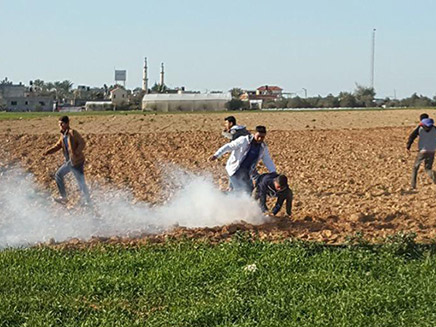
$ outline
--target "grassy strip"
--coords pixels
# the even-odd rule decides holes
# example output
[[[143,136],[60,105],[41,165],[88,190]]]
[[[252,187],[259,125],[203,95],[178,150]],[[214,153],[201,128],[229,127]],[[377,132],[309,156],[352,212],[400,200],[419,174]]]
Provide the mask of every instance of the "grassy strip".
[[[217,245],[195,242],[181,242],[130,248],[106,246],[83,250],[58,250],[47,248],[8,250],[0,251],[0,326],[366,326],[434,326],[436,322],[436,300],[434,294],[436,287],[436,262],[432,247],[424,248],[404,239],[379,247],[364,245],[336,248],[306,243],[286,242],[275,244],[240,237],[231,242]]]

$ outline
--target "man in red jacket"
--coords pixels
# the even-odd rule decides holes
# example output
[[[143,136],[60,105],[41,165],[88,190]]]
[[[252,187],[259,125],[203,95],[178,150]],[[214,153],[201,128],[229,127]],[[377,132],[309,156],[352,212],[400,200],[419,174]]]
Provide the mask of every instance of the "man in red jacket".
[[[51,148],[44,152],[45,156],[56,152],[62,149],[65,158],[65,162],[58,170],[55,175],[55,179],[57,184],[60,195],[60,198],[54,198],[55,201],[64,204],[68,202],[65,188],[64,179],[65,175],[72,171],[77,181],[82,194],[82,200],[83,204],[88,205],[90,204],[90,197],[88,188],[85,181],[84,170],[85,157],[82,150],[85,148],[85,141],[77,131],[70,128],[68,116],[64,116],[59,119],[59,126],[61,135],[57,143]]]

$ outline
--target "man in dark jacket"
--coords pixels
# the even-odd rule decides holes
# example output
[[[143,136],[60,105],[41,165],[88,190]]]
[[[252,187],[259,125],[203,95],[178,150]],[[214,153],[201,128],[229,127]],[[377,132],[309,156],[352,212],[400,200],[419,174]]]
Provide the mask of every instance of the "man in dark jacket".
[[[424,162],[425,171],[436,185],[436,177],[435,173],[432,169],[436,148],[436,130],[433,119],[426,118],[422,120],[418,129],[412,132],[412,133],[409,137],[409,141],[407,145],[407,149],[409,151],[414,139],[419,136],[418,147],[418,152],[413,168],[411,185],[412,189],[416,189],[417,178],[417,174],[421,163]]]
[[[286,200],[286,212],[289,217],[292,212],[292,208],[293,194],[291,190],[288,185],[288,178],[284,175],[278,175],[276,172],[260,174],[255,183],[254,198],[259,201],[262,212],[267,213],[268,209],[266,203],[267,196],[273,197],[277,198],[276,204],[272,210],[272,214],[275,215],[279,212],[285,200]]]
[[[241,125],[237,125],[235,116],[229,116],[224,119],[225,121],[225,128],[223,132],[222,133],[223,136],[233,141],[234,140],[241,136],[245,136],[250,134],[250,133],[246,128],[246,127]]]
[[[422,113],[419,118],[419,122],[420,122],[413,132],[409,135],[408,141],[406,146],[407,150],[410,150],[410,148],[414,141],[419,135],[419,128],[424,125],[422,125],[422,121],[429,118],[429,115],[426,113]]]

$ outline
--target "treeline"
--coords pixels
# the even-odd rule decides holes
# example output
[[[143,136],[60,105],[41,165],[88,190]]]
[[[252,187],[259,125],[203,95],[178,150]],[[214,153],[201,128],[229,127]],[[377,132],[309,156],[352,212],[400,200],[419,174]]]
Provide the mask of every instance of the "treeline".
[[[410,97],[402,99],[392,99],[388,97],[383,99],[376,99],[376,94],[373,88],[357,85],[354,92],[342,92],[335,96],[331,94],[324,97],[320,96],[304,98],[298,96],[290,98],[282,98],[275,101],[265,101],[262,106],[264,108],[337,108],[341,107],[348,108],[365,107],[369,108],[380,107],[384,108],[395,107],[432,107],[436,106],[436,96],[432,99],[428,97],[414,93]],[[249,109],[249,103],[240,100],[235,97],[228,105],[228,109]],[[232,92],[232,95],[236,93]]]

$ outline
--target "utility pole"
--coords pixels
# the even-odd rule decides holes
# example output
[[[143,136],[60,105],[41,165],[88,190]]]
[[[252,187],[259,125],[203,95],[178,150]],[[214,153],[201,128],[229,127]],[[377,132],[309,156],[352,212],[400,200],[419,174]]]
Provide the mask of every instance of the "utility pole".
[[[371,61],[371,88],[374,89],[374,84],[375,66],[375,34],[376,30],[374,27],[372,35],[372,44]]]

